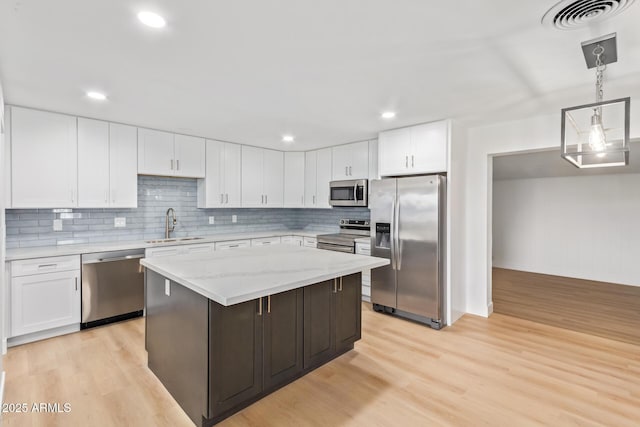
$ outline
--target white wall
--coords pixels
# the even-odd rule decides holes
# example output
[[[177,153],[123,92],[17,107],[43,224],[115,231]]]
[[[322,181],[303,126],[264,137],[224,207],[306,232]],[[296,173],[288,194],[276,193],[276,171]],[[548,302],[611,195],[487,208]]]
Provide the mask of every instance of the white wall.
[[[497,267],[622,284],[640,286],[640,219],[640,173],[612,175],[526,179],[498,181],[493,183],[493,265]]]
[[[465,284],[466,312],[487,317],[492,311],[491,278],[492,228],[491,224],[492,170],[491,156],[495,154],[504,154],[560,147],[560,111],[557,112],[549,115],[542,115],[526,119],[499,123],[481,127],[471,128],[468,133],[467,149],[466,154],[464,224],[454,224],[465,229],[463,261],[459,264],[465,267]],[[640,109],[631,107],[631,138],[640,137]]]
[[[2,402],[4,382],[3,362],[2,361],[5,350],[4,321],[5,314],[4,311],[5,278],[5,216],[4,174],[4,166],[5,140],[4,133],[5,129],[4,124],[4,102],[1,81],[0,84],[0,176],[2,179],[0,186],[0,403]]]

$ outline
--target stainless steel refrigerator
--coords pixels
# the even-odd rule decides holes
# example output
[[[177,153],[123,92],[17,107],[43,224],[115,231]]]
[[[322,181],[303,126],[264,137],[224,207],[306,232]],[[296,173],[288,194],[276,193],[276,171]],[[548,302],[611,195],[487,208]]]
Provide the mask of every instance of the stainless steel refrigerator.
[[[444,324],[443,314],[445,233],[446,203],[446,178],[440,175],[387,178],[370,181],[371,191],[370,201],[371,217],[371,255],[390,259],[390,265],[372,270],[371,279],[371,300],[376,311],[396,312],[428,324],[435,329],[440,329]]]

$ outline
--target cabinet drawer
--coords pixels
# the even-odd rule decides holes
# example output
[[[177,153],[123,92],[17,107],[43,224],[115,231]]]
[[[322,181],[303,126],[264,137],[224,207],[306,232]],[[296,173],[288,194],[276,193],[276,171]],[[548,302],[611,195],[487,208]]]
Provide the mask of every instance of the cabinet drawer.
[[[215,243],[205,243],[203,244],[196,244],[186,245],[182,247],[182,253],[186,254],[201,253],[213,252],[215,248]]]
[[[304,237],[303,244],[306,247],[311,247],[316,248],[317,246],[317,239],[312,237]]]
[[[72,255],[70,256],[52,257],[31,259],[11,262],[11,273],[12,277],[16,277],[37,274],[76,270],[80,269],[80,255]]]
[[[280,237],[269,237],[267,238],[262,238],[252,239],[251,242],[251,246],[257,246],[272,245],[278,244],[282,243]]]
[[[368,244],[356,243],[356,254],[367,255],[371,255],[370,244]]]
[[[224,250],[242,248],[249,247],[252,243],[248,240],[234,240],[236,241],[231,241],[217,242],[215,245],[215,250]]]
[[[157,257],[174,256],[180,254],[180,246],[170,246],[168,247],[147,248],[145,251],[145,257],[149,258],[152,257]]]

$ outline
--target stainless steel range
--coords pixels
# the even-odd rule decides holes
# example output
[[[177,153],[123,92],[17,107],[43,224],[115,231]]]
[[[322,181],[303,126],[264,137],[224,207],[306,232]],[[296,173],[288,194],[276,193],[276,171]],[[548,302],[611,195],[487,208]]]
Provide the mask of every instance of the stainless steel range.
[[[340,221],[340,233],[320,235],[317,236],[317,248],[349,253],[355,253],[355,240],[364,237],[370,237],[370,226],[368,220],[342,219]]]

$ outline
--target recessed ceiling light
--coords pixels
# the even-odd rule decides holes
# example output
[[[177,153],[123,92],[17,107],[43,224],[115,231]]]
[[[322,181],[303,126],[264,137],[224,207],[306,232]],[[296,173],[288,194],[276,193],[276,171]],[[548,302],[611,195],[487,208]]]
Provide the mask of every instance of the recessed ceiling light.
[[[99,92],[93,91],[89,91],[86,95],[90,98],[96,100],[104,101],[107,98],[105,94]]]
[[[285,135],[282,137],[282,141],[285,142],[294,142],[294,137],[290,135]]]
[[[161,16],[155,13],[148,11],[142,11],[137,14],[138,18],[143,24],[153,28],[160,28],[165,27],[166,23],[165,19]]]
[[[381,117],[385,119],[391,119],[395,117],[396,115],[396,113],[392,111],[386,111],[381,114]]]

